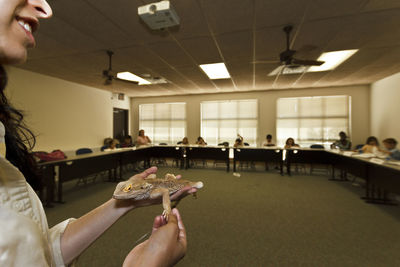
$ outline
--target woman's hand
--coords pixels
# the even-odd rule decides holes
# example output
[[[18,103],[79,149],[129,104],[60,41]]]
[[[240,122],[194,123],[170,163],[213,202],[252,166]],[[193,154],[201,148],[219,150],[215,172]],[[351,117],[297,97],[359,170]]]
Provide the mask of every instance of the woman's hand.
[[[154,221],[153,226],[152,234],[149,239],[138,245],[129,253],[125,259],[123,266],[169,266],[176,264],[179,260],[183,258],[186,252],[187,246],[186,232],[180,215],[177,209],[173,209],[168,221],[168,223],[166,223],[162,216],[157,216]]]
[[[117,200],[118,204],[117,203],[118,207],[126,207],[133,208],[147,206],[151,205],[160,204],[162,203],[162,198],[158,198],[160,199],[151,199],[135,200],[131,199],[121,200]],[[197,192],[197,189],[189,186],[187,186],[170,196],[171,201],[176,201],[181,199],[185,197],[190,194]],[[139,174],[136,174],[135,176],[142,179],[146,179],[149,175],[157,173],[157,167],[152,167],[148,169]],[[176,178],[179,179],[181,178],[181,175],[177,175]]]

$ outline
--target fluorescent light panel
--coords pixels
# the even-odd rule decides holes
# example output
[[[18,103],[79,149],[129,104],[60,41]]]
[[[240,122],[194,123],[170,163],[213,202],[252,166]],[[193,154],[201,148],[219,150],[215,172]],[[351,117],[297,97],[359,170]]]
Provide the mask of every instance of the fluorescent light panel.
[[[147,85],[151,84],[150,82],[130,72],[120,72],[118,73],[117,74],[117,78],[124,80],[136,82],[138,82],[138,85]]]
[[[226,79],[231,77],[224,63],[216,63],[212,64],[204,64],[200,65],[200,67],[206,74],[209,78],[210,79]]]
[[[311,72],[316,72],[332,70],[334,69],[345,61],[353,55],[359,50],[357,49],[354,49],[350,50],[345,50],[328,52],[321,54],[321,55],[318,59],[318,61],[324,61],[325,63],[319,66],[312,66],[306,71]]]

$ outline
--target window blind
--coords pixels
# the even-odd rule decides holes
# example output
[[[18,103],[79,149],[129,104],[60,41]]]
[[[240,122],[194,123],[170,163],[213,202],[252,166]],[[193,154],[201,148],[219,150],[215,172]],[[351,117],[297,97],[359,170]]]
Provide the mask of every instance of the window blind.
[[[287,138],[292,137],[296,142],[302,146],[307,147],[313,144],[321,144],[327,147],[334,141],[338,139],[338,132],[343,131],[350,135],[350,106],[351,98],[348,96],[318,96],[315,97],[281,98],[277,100],[277,117],[276,121],[278,145],[283,146]]]
[[[139,128],[145,130],[145,134],[148,135],[154,144],[162,143],[175,144],[186,136],[186,103],[156,103],[152,104],[143,104],[139,105]]]
[[[201,135],[209,145],[216,145],[223,142],[228,142],[233,145],[238,133],[244,138],[244,142],[248,143],[251,145],[256,145],[257,141],[258,111],[258,102],[254,99],[247,100],[235,100],[213,101],[209,101],[201,102]]]

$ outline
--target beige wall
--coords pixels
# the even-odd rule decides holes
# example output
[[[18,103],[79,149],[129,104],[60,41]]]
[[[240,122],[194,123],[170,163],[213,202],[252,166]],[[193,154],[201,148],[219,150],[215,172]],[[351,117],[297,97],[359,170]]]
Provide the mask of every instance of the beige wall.
[[[104,138],[113,135],[113,107],[126,109],[130,109],[130,99],[126,97],[124,101],[118,100],[109,92],[51,77],[15,68],[8,68],[9,82],[6,90],[11,102],[15,107],[24,111],[26,115],[26,121],[28,125],[34,132],[37,136],[37,144],[34,150],[39,150],[50,151],[54,149],[61,149],[65,151],[74,150],[81,147],[100,147]]]
[[[350,95],[352,98],[352,114],[351,118],[352,124],[352,136],[353,144],[363,143],[365,139],[369,134],[370,130],[369,119],[370,121],[369,110],[369,104],[370,88],[367,84],[362,86],[354,86],[327,88],[311,89],[279,90],[262,91],[241,93],[210,94],[200,95],[192,95],[169,97],[131,98],[132,124],[132,132],[136,133],[138,129],[138,108],[139,104],[146,103],[187,102],[187,135],[190,142],[194,142],[196,138],[200,135],[200,101],[221,100],[246,99],[258,99],[259,103],[259,113],[258,136],[260,144],[267,133],[272,133],[275,137],[276,133],[276,127],[275,123],[276,117],[276,103],[278,98],[283,97],[314,96],[337,95]]]
[[[375,136],[380,140],[390,137],[394,138],[400,141],[400,125],[399,121],[400,111],[400,73],[398,73],[374,83],[371,86],[371,134]]]

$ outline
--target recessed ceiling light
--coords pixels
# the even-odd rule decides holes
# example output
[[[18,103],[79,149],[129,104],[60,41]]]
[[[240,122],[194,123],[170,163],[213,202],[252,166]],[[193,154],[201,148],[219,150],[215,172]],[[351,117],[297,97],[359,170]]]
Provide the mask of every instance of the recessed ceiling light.
[[[306,71],[311,72],[316,72],[332,70],[334,69],[345,61],[353,55],[359,50],[357,49],[354,49],[350,50],[345,50],[328,52],[321,54],[321,55],[318,59],[318,61],[324,61],[325,63],[319,66],[312,66]]]
[[[212,64],[204,64],[200,65],[200,67],[206,74],[209,78],[210,79],[226,79],[231,77],[224,63],[216,63]]]
[[[138,85],[146,85],[151,84],[150,82],[130,72],[120,72],[118,73],[117,74],[117,78],[120,79],[129,81],[138,82]]]

